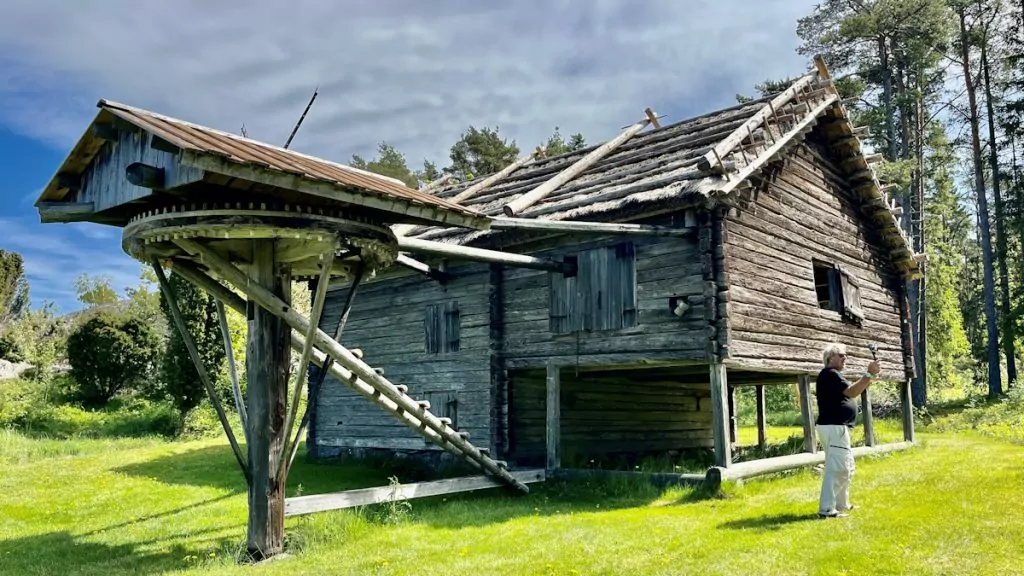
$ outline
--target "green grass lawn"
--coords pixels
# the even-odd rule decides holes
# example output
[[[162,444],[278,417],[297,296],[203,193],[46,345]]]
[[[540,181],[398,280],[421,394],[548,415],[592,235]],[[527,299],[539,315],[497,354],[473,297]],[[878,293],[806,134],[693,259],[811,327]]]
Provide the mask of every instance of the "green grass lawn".
[[[154,439],[47,441],[0,431],[0,574],[514,574],[1015,574],[1024,571],[1020,537],[1024,532],[1024,446],[977,434],[920,434],[921,446],[906,453],[859,461],[852,497],[861,507],[850,520],[816,520],[817,477],[810,469],[730,488],[724,497],[705,500],[682,488],[661,493],[645,485],[619,481],[534,484],[531,494],[521,497],[498,490],[414,502],[406,514],[386,514],[381,508],[332,512],[287,520],[290,557],[256,566],[235,565],[244,541],[246,501],[243,482],[225,441],[170,442]],[[406,475],[402,470],[299,463],[291,476],[291,492],[311,493],[385,484],[389,474]],[[770,439],[781,441],[799,429],[770,429]],[[741,442],[756,441],[756,431],[741,429]]]

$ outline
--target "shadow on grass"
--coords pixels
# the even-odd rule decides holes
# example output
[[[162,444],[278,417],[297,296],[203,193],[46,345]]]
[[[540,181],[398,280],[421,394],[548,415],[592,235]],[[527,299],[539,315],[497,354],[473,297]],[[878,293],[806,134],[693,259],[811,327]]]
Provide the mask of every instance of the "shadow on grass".
[[[327,461],[319,462],[306,460],[301,447],[288,478],[287,496],[314,494],[388,485],[389,477],[396,476],[404,483],[437,478],[429,470],[410,461],[388,460],[349,462]],[[115,468],[114,472],[150,479],[160,483],[214,488],[236,494],[247,492],[246,482],[226,441],[222,444],[193,449]],[[247,448],[242,443],[241,448],[244,454]]]
[[[531,484],[529,494],[520,494],[508,486],[411,500],[415,521],[452,529],[501,523],[523,517],[612,510],[646,506],[663,497],[664,491],[643,478],[620,477],[609,479],[585,478],[552,478],[543,483]],[[429,480],[480,474],[456,468],[435,472],[412,461],[390,459],[350,461],[309,461],[301,452],[288,478],[287,497],[335,492],[362,488],[387,486],[392,476],[404,484]],[[114,472],[152,479],[162,483],[216,488],[227,492],[226,497],[246,492],[246,484],[229,447],[226,442],[222,445],[206,446],[119,467]],[[716,497],[697,488],[684,488],[675,505],[691,504]],[[365,512],[370,519],[388,515],[388,504],[366,506]]]
[[[160,542],[133,542],[129,544],[109,544],[92,541],[65,531],[6,539],[0,542],[0,573],[25,575],[80,574],[84,575],[137,574],[155,574],[188,567],[191,558],[197,558],[199,549],[228,549],[232,543],[229,538],[192,539],[187,545],[179,543],[155,548],[151,546]]]
[[[783,514],[736,520],[720,524],[718,528],[738,530],[756,530],[761,531],[778,530],[788,525],[809,521],[821,521],[816,512],[812,514]]]

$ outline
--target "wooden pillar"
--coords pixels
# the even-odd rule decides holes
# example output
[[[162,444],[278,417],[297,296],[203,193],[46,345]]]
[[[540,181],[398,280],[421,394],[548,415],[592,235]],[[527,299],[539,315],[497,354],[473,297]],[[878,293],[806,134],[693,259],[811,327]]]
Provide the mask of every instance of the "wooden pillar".
[[[872,407],[869,390],[865,390],[861,395],[861,409],[863,416],[865,446],[874,446],[875,442]]]
[[[730,449],[735,450],[737,441],[738,423],[736,409],[736,390],[734,386],[728,386],[728,403],[729,425]]]
[[[804,451],[812,454],[817,452],[817,446],[814,422],[814,417],[813,408],[811,402],[811,389],[810,376],[806,374],[801,374],[798,378],[798,387],[802,420],[804,433]]]
[[[546,390],[546,470],[551,471],[561,467],[560,454],[560,367],[549,363],[547,367]]]
[[[710,367],[710,389],[713,432],[716,466],[726,468],[730,466],[732,459],[731,451],[729,446],[728,403],[728,390],[727,371],[725,365],[719,362],[711,362]]]
[[[901,387],[902,420],[904,436],[904,440],[908,442],[915,442],[915,435],[913,417],[913,402],[911,384],[906,381],[900,383]]]
[[[757,426],[758,432],[758,446],[763,449],[767,444],[766,430],[766,406],[765,389],[764,385],[756,385]]]
[[[285,441],[284,421],[286,414],[290,342],[290,329],[286,323],[250,300],[251,319],[248,336],[247,363],[247,408],[249,428],[248,458],[252,475],[248,498],[249,508],[247,547],[249,554],[257,560],[279,554],[283,549],[285,486],[277,484],[275,477]],[[286,277],[279,275],[275,255],[276,242],[272,240],[253,240],[253,263],[249,271],[252,280],[289,303],[290,282]]]

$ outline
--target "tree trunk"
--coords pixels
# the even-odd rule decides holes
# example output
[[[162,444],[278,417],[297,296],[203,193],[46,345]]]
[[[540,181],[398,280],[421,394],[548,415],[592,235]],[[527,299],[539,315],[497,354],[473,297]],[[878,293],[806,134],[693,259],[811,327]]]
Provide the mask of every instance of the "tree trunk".
[[[999,397],[1002,392],[996,313],[993,260],[987,201],[984,178],[984,165],[980,141],[979,117],[976,96],[976,90],[970,67],[970,53],[964,7],[959,7],[958,11],[960,31],[961,54],[964,73],[965,86],[968,97],[974,170],[975,189],[978,201],[978,219],[983,265],[984,308],[986,319],[987,335],[988,385],[990,398]]]
[[[926,283],[927,275],[911,283],[910,292],[915,294],[916,306],[912,311],[912,332],[916,335],[913,341],[913,348],[916,370],[915,378],[911,381],[912,401],[917,408],[927,405],[927,372],[926,368],[927,350],[926,324],[927,316]],[[916,162],[914,191],[917,219],[913,240],[915,253],[924,253],[926,244],[924,220],[925,216],[924,201],[925,179],[924,152],[925,132],[923,95],[918,85],[914,113],[915,125],[914,154]]]
[[[893,84],[887,45],[885,36],[881,36],[877,39],[879,52],[880,71],[882,76],[884,118],[887,142],[886,160],[895,161],[898,157],[895,123],[895,112],[893,104]]]
[[[247,406],[249,429],[248,457],[252,478],[249,494],[249,511],[247,541],[247,551],[253,559],[260,560],[283,552],[284,504],[284,485],[276,482],[275,477],[285,441],[284,421],[286,412],[290,342],[290,330],[282,320],[250,300],[248,304],[251,321],[248,339],[247,373],[248,379]],[[285,277],[277,275],[274,240],[254,240],[251,274],[253,280],[288,302],[290,284]]]
[[[988,41],[987,35],[981,43],[981,62],[985,87],[989,148],[989,157],[995,207],[996,259],[999,270],[1000,284],[1000,301],[1003,350],[1007,361],[1008,386],[1012,387],[1017,377],[1015,362],[1015,328],[1013,324],[1010,303],[1009,277],[1007,261],[1007,230],[1000,184],[1000,173],[995,124],[995,113],[991,86],[990,69],[987,46]]]

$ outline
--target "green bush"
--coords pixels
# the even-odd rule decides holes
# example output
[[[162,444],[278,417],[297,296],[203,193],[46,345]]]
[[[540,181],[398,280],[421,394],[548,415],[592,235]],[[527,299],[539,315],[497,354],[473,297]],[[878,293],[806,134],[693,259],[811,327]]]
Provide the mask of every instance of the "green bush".
[[[208,399],[205,399],[196,406],[187,412],[184,418],[181,434],[182,438],[193,439],[215,437],[224,431],[215,410]],[[237,419],[236,415],[232,412],[228,412],[228,417]]]
[[[91,406],[103,406],[122,390],[145,388],[148,378],[151,383],[156,372],[155,366],[159,356],[160,340],[153,326],[141,319],[114,312],[98,312],[74,331],[68,339],[67,349],[73,377],[78,384],[82,401]]]
[[[14,363],[18,363],[25,362],[26,358],[25,354],[11,330],[0,333],[0,360],[5,360]]]
[[[92,410],[69,404],[61,403],[68,387],[65,379],[56,379],[54,384],[46,384],[24,380],[11,380],[0,383],[0,428],[12,428],[34,436],[43,436],[55,438],[85,438],[158,436],[173,437],[181,433],[183,422],[181,417],[170,402],[154,402],[140,398],[117,398],[101,409]]]

